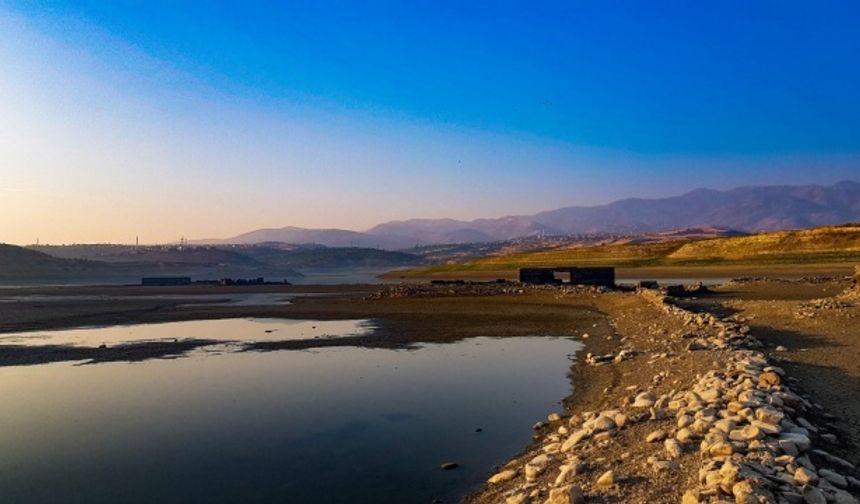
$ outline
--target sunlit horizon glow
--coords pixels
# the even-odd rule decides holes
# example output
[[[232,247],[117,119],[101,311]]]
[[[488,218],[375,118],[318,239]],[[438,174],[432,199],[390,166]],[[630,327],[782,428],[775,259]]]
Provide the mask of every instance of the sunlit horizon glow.
[[[647,6],[631,3],[576,5],[546,3],[525,11],[514,2],[482,7],[432,3],[401,7],[389,5],[256,4],[250,8],[216,3],[203,9],[169,2],[123,7],[113,3],[0,2],[0,243],[114,243],[165,243],[184,238],[225,238],[258,228],[292,226],[363,230],[384,221],[414,218],[477,218],[527,214],[565,206],[602,204],[626,197],[666,197],[701,187],[724,189],[746,185],[831,183],[860,176],[860,68],[856,64],[860,41],[853,33],[860,7],[844,3],[805,6],[800,3],[729,3],[707,7],[678,2]]]

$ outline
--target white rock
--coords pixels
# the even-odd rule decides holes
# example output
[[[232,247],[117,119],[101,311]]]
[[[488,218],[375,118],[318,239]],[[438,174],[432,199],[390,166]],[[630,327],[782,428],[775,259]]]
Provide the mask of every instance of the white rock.
[[[693,442],[696,438],[696,435],[688,428],[678,429],[678,431],[676,434],[676,439],[680,442],[685,444]]]
[[[497,484],[502,482],[506,482],[512,480],[516,475],[518,471],[512,470],[502,470],[491,477],[486,481],[490,484]]]
[[[562,445],[560,449],[563,452],[567,452],[590,436],[589,432],[583,428],[572,433]]]
[[[580,487],[575,485],[571,486],[567,486],[559,488],[555,488],[550,490],[548,499],[545,502],[545,504],[579,504],[585,502],[584,496]]]
[[[616,425],[614,419],[603,415],[599,415],[592,423],[592,428],[596,431],[606,431],[611,430],[616,428]]]
[[[596,484],[599,487],[608,487],[614,485],[616,482],[616,478],[615,473],[611,470],[605,472],[597,479]]]
[[[505,504],[526,504],[529,498],[527,494],[523,493],[519,493],[509,497],[505,499]]]
[[[654,393],[650,392],[644,392],[637,395],[632,406],[639,408],[649,408],[653,406],[656,401],[656,397]]]
[[[664,441],[664,447],[668,455],[673,458],[679,458],[683,453],[683,446],[675,439],[671,438]]]
[[[804,467],[799,467],[794,474],[794,478],[800,485],[804,485],[809,484],[814,485],[818,483],[819,477],[816,473]]]
[[[756,419],[762,422],[769,424],[778,425],[783,418],[784,418],[784,414],[782,412],[772,408],[766,407],[756,409],[755,414]]]

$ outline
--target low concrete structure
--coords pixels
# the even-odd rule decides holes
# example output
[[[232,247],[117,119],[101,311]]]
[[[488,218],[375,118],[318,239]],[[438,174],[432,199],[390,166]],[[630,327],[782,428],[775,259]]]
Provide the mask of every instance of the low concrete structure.
[[[564,284],[566,283],[574,285],[596,285],[610,287],[615,287],[615,272],[613,267],[550,267],[546,268],[521,268],[519,271],[519,279],[521,283],[536,284]],[[569,279],[562,278],[569,274]]]
[[[181,277],[177,276],[175,277],[143,277],[141,281],[141,286],[172,286],[191,285],[191,277]]]

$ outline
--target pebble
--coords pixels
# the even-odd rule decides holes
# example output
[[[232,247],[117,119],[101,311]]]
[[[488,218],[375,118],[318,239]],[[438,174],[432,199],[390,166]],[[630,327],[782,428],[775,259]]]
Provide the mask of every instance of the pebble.
[[[567,439],[562,445],[560,449],[563,452],[568,452],[575,446],[581,442],[589,436],[589,432],[584,429],[580,429],[571,434]]]
[[[682,504],[700,504],[700,495],[698,491],[688,491],[683,494],[682,500]]]
[[[812,486],[807,485],[803,489],[803,497],[806,504],[827,504],[827,501],[823,493],[818,489]]]
[[[664,446],[665,450],[670,457],[675,458],[679,458],[683,453],[683,448],[681,444],[675,439],[665,439]]]
[[[548,498],[545,502],[545,504],[581,504],[585,502],[585,498],[581,488],[575,484],[571,486],[551,489]]]
[[[505,504],[527,504],[529,499],[528,495],[524,493],[520,493],[509,497],[505,499]]]
[[[819,472],[819,476],[825,479],[834,485],[841,488],[847,488],[848,482],[845,477],[833,471],[826,469],[820,469]]]
[[[632,406],[638,408],[649,408],[653,406],[656,402],[656,396],[651,392],[643,392],[636,396]]]
[[[516,470],[505,470],[497,473],[488,479],[488,484],[495,484],[512,480],[516,476],[517,472]]]
[[[543,473],[549,461],[549,457],[545,454],[541,454],[532,459],[523,466],[527,481],[534,481],[539,475]]]
[[[688,428],[678,429],[678,431],[676,434],[676,439],[680,442],[685,444],[693,442],[697,436]]]
[[[616,424],[613,418],[611,418],[608,416],[600,415],[593,421],[592,428],[596,431],[606,431],[611,430],[616,428]]]
[[[616,478],[615,473],[611,470],[605,472],[597,479],[596,484],[599,487],[608,487],[614,485],[616,482]]]
[[[812,471],[804,467],[799,467],[794,474],[794,478],[799,484],[803,485],[810,484],[815,485],[819,480],[819,476]]]

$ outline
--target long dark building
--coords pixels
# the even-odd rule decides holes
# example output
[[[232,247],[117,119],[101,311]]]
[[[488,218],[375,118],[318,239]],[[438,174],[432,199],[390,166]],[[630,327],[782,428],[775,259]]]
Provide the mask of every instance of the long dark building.
[[[141,283],[142,286],[174,286],[191,285],[191,277],[183,277],[177,276],[175,277],[143,277]]]
[[[615,283],[615,272],[613,267],[548,267],[546,268],[521,268],[519,271],[519,278],[520,282],[530,284],[561,284],[568,283],[574,285],[596,285],[610,287],[614,287]],[[570,275],[568,279],[563,277]]]

